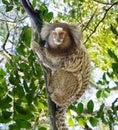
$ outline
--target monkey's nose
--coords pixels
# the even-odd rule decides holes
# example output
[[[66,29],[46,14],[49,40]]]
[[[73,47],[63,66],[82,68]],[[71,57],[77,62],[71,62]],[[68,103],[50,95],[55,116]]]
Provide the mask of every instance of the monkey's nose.
[[[59,42],[63,42],[63,39],[58,38],[57,41]]]

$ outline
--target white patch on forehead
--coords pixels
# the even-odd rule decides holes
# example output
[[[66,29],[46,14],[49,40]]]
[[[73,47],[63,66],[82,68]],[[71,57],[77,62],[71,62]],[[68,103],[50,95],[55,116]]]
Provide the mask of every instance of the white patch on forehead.
[[[55,31],[63,31],[63,28],[61,27],[57,27],[56,26]]]

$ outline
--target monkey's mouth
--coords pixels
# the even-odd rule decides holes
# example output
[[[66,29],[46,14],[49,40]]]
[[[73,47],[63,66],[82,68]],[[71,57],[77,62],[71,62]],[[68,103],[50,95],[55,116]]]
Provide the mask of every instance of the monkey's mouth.
[[[63,39],[54,39],[54,43],[57,45],[61,45],[63,43]]]

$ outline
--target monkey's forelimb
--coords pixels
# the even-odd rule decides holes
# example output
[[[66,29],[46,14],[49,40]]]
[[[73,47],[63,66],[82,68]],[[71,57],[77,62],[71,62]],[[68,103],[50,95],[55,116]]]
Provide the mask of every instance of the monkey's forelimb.
[[[37,42],[33,41],[31,44],[31,47],[33,51],[37,56],[40,60],[41,61],[43,61],[44,57],[45,57],[44,48],[40,46]],[[39,52],[40,52],[40,53],[39,54]]]
[[[47,67],[51,65],[51,64],[46,57],[46,53],[45,52],[46,48],[40,46],[37,42],[34,41],[31,43],[31,47],[33,51],[36,55],[38,59],[38,61],[42,63],[43,66],[47,65]]]
[[[56,69],[60,67],[58,63],[56,61],[55,65],[53,62],[52,64],[53,60],[53,58],[51,62],[50,58],[50,57],[47,52],[47,48],[41,46],[35,41],[34,40],[31,44],[31,47],[33,51],[36,55],[38,58],[38,60],[42,62],[44,66],[47,66],[45,67],[52,69],[50,68],[55,68]]]

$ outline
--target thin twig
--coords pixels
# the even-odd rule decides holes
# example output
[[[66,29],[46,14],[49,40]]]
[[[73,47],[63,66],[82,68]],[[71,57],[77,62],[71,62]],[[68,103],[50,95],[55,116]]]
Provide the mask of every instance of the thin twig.
[[[102,87],[98,86],[92,82],[90,81],[89,83],[91,87],[95,88],[96,90],[101,89],[101,88]],[[114,92],[118,91],[118,86],[113,86],[115,87],[109,88],[111,92],[113,92],[116,91]],[[104,88],[103,87],[103,89],[104,89]]]
[[[95,27],[93,31],[87,38],[84,43],[85,44],[96,31],[101,22],[105,19],[108,12],[114,5],[118,4],[118,2],[113,3],[108,9],[107,8],[102,18]]]
[[[7,51],[11,50],[11,46],[10,48],[5,48],[6,51],[7,49]],[[4,52],[4,49],[1,49],[0,48],[0,53]]]
[[[101,2],[97,0],[93,0],[94,2],[105,5],[112,5],[112,3]]]
[[[112,104],[114,107],[117,102],[118,104],[118,98],[116,98],[114,102]]]
[[[4,42],[2,47],[4,51],[5,49],[5,47],[9,37],[10,33],[9,32],[9,28],[7,23],[6,22],[7,33],[5,41]]]
[[[1,58],[0,61],[0,63],[2,63],[4,59],[5,58]]]
[[[89,83],[91,87],[96,88],[94,89],[99,89],[100,87],[96,85],[92,82],[90,81]]]
[[[17,20],[12,20],[14,21],[8,20],[0,19],[0,21],[10,23],[16,23],[22,21],[28,17],[29,16],[26,16],[22,18]]]
[[[97,7],[94,12],[93,14],[84,28],[83,30],[82,28],[82,33],[87,27],[88,29],[88,27],[95,15],[98,9],[98,7]]]
[[[12,56],[6,49],[5,47],[9,37],[10,36],[8,24],[6,22],[7,33],[6,38],[2,46],[3,49],[5,54],[7,54],[10,58]]]

